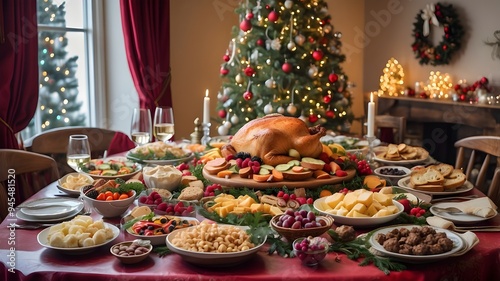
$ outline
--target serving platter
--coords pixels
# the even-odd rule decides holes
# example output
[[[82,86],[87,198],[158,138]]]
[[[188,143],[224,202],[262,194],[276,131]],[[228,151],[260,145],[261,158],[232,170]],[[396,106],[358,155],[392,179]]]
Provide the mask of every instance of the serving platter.
[[[374,160],[382,163],[388,165],[414,165],[426,162],[429,158],[429,153],[424,149],[420,147],[415,147],[419,152],[420,150],[421,157],[417,159],[401,160],[389,160],[379,156],[386,152],[388,148],[385,146],[379,146],[374,148]]]
[[[266,241],[265,238],[261,243],[250,249],[244,251],[236,252],[219,253],[213,252],[196,252],[187,250],[177,247],[172,244],[172,240],[178,235],[180,235],[182,231],[186,231],[188,229],[178,229],[169,234],[166,239],[166,244],[171,251],[180,255],[185,261],[193,264],[202,266],[219,267],[228,267],[240,264],[248,260],[262,248]],[[245,230],[249,227],[243,226],[235,226]]]
[[[352,179],[356,174],[356,170],[352,169],[346,170],[347,174],[345,177],[330,176],[330,178],[326,179],[316,179],[312,177],[305,180],[297,181],[288,181],[266,182],[257,182],[252,179],[242,178],[237,174],[233,174],[228,178],[221,178],[216,175],[209,174],[204,168],[203,171],[203,176],[208,180],[214,183],[222,184],[222,186],[233,187],[245,187],[257,189],[279,188],[285,186],[289,188],[313,188],[325,185],[342,183],[344,181],[348,181]]]
[[[383,255],[391,257],[401,261],[413,263],[422,263],[431,262],[444,259],[452,256],[456,253],[463,249],[466,245],[463,239],[456,233],[449,230],[430,226],[428,226],[434,228],[438,232],[444,232],[447,236],[453,243],[453,247],[451,251],[445,253],[432,255],[410,255],[397,253],[388,251],[380,244],[376,240],[378,234],[386,234],[390,232],[395,229],[399,229],[404,228],[410,230],[414,227],[422,227],[419,225],[395,225],[393,226],[385,227],[375,230],[370,237],[369,242],[372,247]]]
[[[467,181],[461,186],[455,189],[456,190],[446,191],[431,191],[419,190],[413,189],[410,185],[410,176],[402,178],[398,182],[398,186],[403,189],[405,189],[411,191],[418,191],[416,192],[432,195],[446,195],[463,193],[472,190],[474,186],[471,182]]]
[[[77,255],[86,254],[93,251],[97,248],[108,244],[114,240],[119,236],[120,232],[119,228],[109,223],[104,222],[105,227],[110,228],[113,233],[113,237],[105,242],[101,244],[86,247],[70,248],[65,248],[55,247],[50,245],[48,239],[48,235],[51,227],[46,228],[40,232],[37,236],[37,240],[40,245],[46,247],[46,248],[55,250],[65,254],[72,255]]]
[[[429,210],[433,215],[449,220],[455,223],[472,223],[481,222],[490,219],[498,214],[496,210],[494,210],[494,215],[486,218],[469,214],[461,213],[456,213],[440,212],[435,208],[442,208],[455,207],[457,203],[455,202],[439,202],[441,203],[436,203],[431,206]]]
[[[174,159],[164,160],[154,160],[156,159],[148,160],[140,159],[130,155],[130,150],[126,155],[127,159],[129,159],[135,161],[139,163],[149,164],[156,165],[176,165],[182,163],[187,162],[193,159],[195,156],[194,154],[190,152],[184,157]]]

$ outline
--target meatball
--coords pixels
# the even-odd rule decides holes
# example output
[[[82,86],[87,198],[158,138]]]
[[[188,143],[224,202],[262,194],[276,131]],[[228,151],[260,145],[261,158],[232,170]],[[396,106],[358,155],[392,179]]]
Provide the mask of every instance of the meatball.
[[[421,234],[422,232],[423,236],[427,236],[429,234],[434,234],[436,233],[435,229],[434,229],[431,227],[427,226],[423,226],[421,229]]]
[[[420,235],[418,233],[410,232],[407,239],[406,238],[406,243],[409,245],[414,246],[420,243],[421,241]]]
[[[390,252],[393,252],[398,253],[399,251],[399,245],[396,238],[389,238],[391,239],[387,239],[383,244],[384,249],[385,249]]]
[[[435,244],[437,240],[435,236],[435,235],[432,234],[428,234],[425,238],[423,242],[424,243],[428,245],[430,245]]]
[[[376,241],[381,245],[383,245],[386,240],[387,239],[385,234],[379,233],[376,238]]]
[[[412,250],[413,254],[418,255],[424,255],[428,254],[429,250],[429,246],[425,244],[420,244],[413,246]]]
[[[451,239],[447,238],[439,238],[437,242],[442,248],[444,252],[446,252],[452,250],[453,246],[453,241]]]
[[[443,247],[442,249],[441,245],[437,244],[434,244],[429,246],[429,250],[430,254],[436,255],[434,254],[440,254],[444,252]]]
[[[404,245],[400,245],[399,253],[401,254],[412,255],[413,253],[412,251],[413,247],[407,244],[402,244]]]
[[[342,226],[336,228],[335,231],[338,234],[340,241],[345,242],[347,242],[352,241],[356,239],[356,233],[353,227],[351,226],[346,225],[342,225]]]

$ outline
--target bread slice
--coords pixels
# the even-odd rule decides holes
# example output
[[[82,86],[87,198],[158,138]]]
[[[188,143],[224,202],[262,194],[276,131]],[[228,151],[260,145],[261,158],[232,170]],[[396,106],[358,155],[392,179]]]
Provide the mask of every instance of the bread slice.
[[[465,183],[466,179],[466,177],[462,170],[458,169],[453,169],[449,176],[444,180],[443,186],[445,190],[452,190],[457,188],[461,186]]]
[[[440,185],[444,182],[444,178],[442,174],[437,170],[433,169],[426,169],[424,170],[419,170],[412,173],[410,177],[410,182],[413,187],[423,185]]]
[[[188,186],[183,189],[178,197],[179,200],[200,200],[203,196],[203,192],[204,192],[201,188],[194,186]]]
[[[443,185],[436,185],[429,184],[425,185],[421,185],[412,187],[416,190],[432,192],[440,192],[444,191],[444,189]]]
[[[441,164],[432,165],[427,168],[430,168],[435,169],[439,171],[445,178],[449,176],[454,170],[454,168],[452,165],[443,163],[439,163]]]

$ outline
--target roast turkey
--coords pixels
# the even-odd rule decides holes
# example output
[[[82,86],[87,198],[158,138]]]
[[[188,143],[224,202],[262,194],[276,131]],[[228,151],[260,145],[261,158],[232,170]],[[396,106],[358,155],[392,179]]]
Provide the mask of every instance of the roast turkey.
[[[325,128],[318,126],[308,128],[305,122],[295,117],[287,117],[280,114],[271,114],[260,118],[252,120],[246,124],[234,135],[229,143],[222,147],[222,153],[225,156],[239,152],[246,152],[253,156],[257,156],[261,158],[264,163],[273,166],[286,163],[294,159],[298,159],[289,155],[291,149],[295,149],[300,155],[300,157],[309,157],[318,158],[323,149],[319,138],[325,135]]]

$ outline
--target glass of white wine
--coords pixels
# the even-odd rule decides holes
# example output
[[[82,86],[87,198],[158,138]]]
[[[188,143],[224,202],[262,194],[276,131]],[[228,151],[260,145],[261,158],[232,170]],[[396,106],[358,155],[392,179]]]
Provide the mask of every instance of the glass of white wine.
[[[151,134],[152,126],[150,110],[149,109],[135,108],[133,112],[132,120],[131,125],[131,138],[133,142],[137,145],[143,145],[149,143],[151,140]]]
[[[173,136],[175,132],[174,127],[174,122],[173,109],[170,107],[157,107],[155,111],[154,124],[154,135],[157,140],[165,142],[169,141]]]
[[[80,170],[79,166],[90,162],[91,156],[91,151],[87,135],[70,135],[67,152],[67,164],[71,167],[76,171]]]

